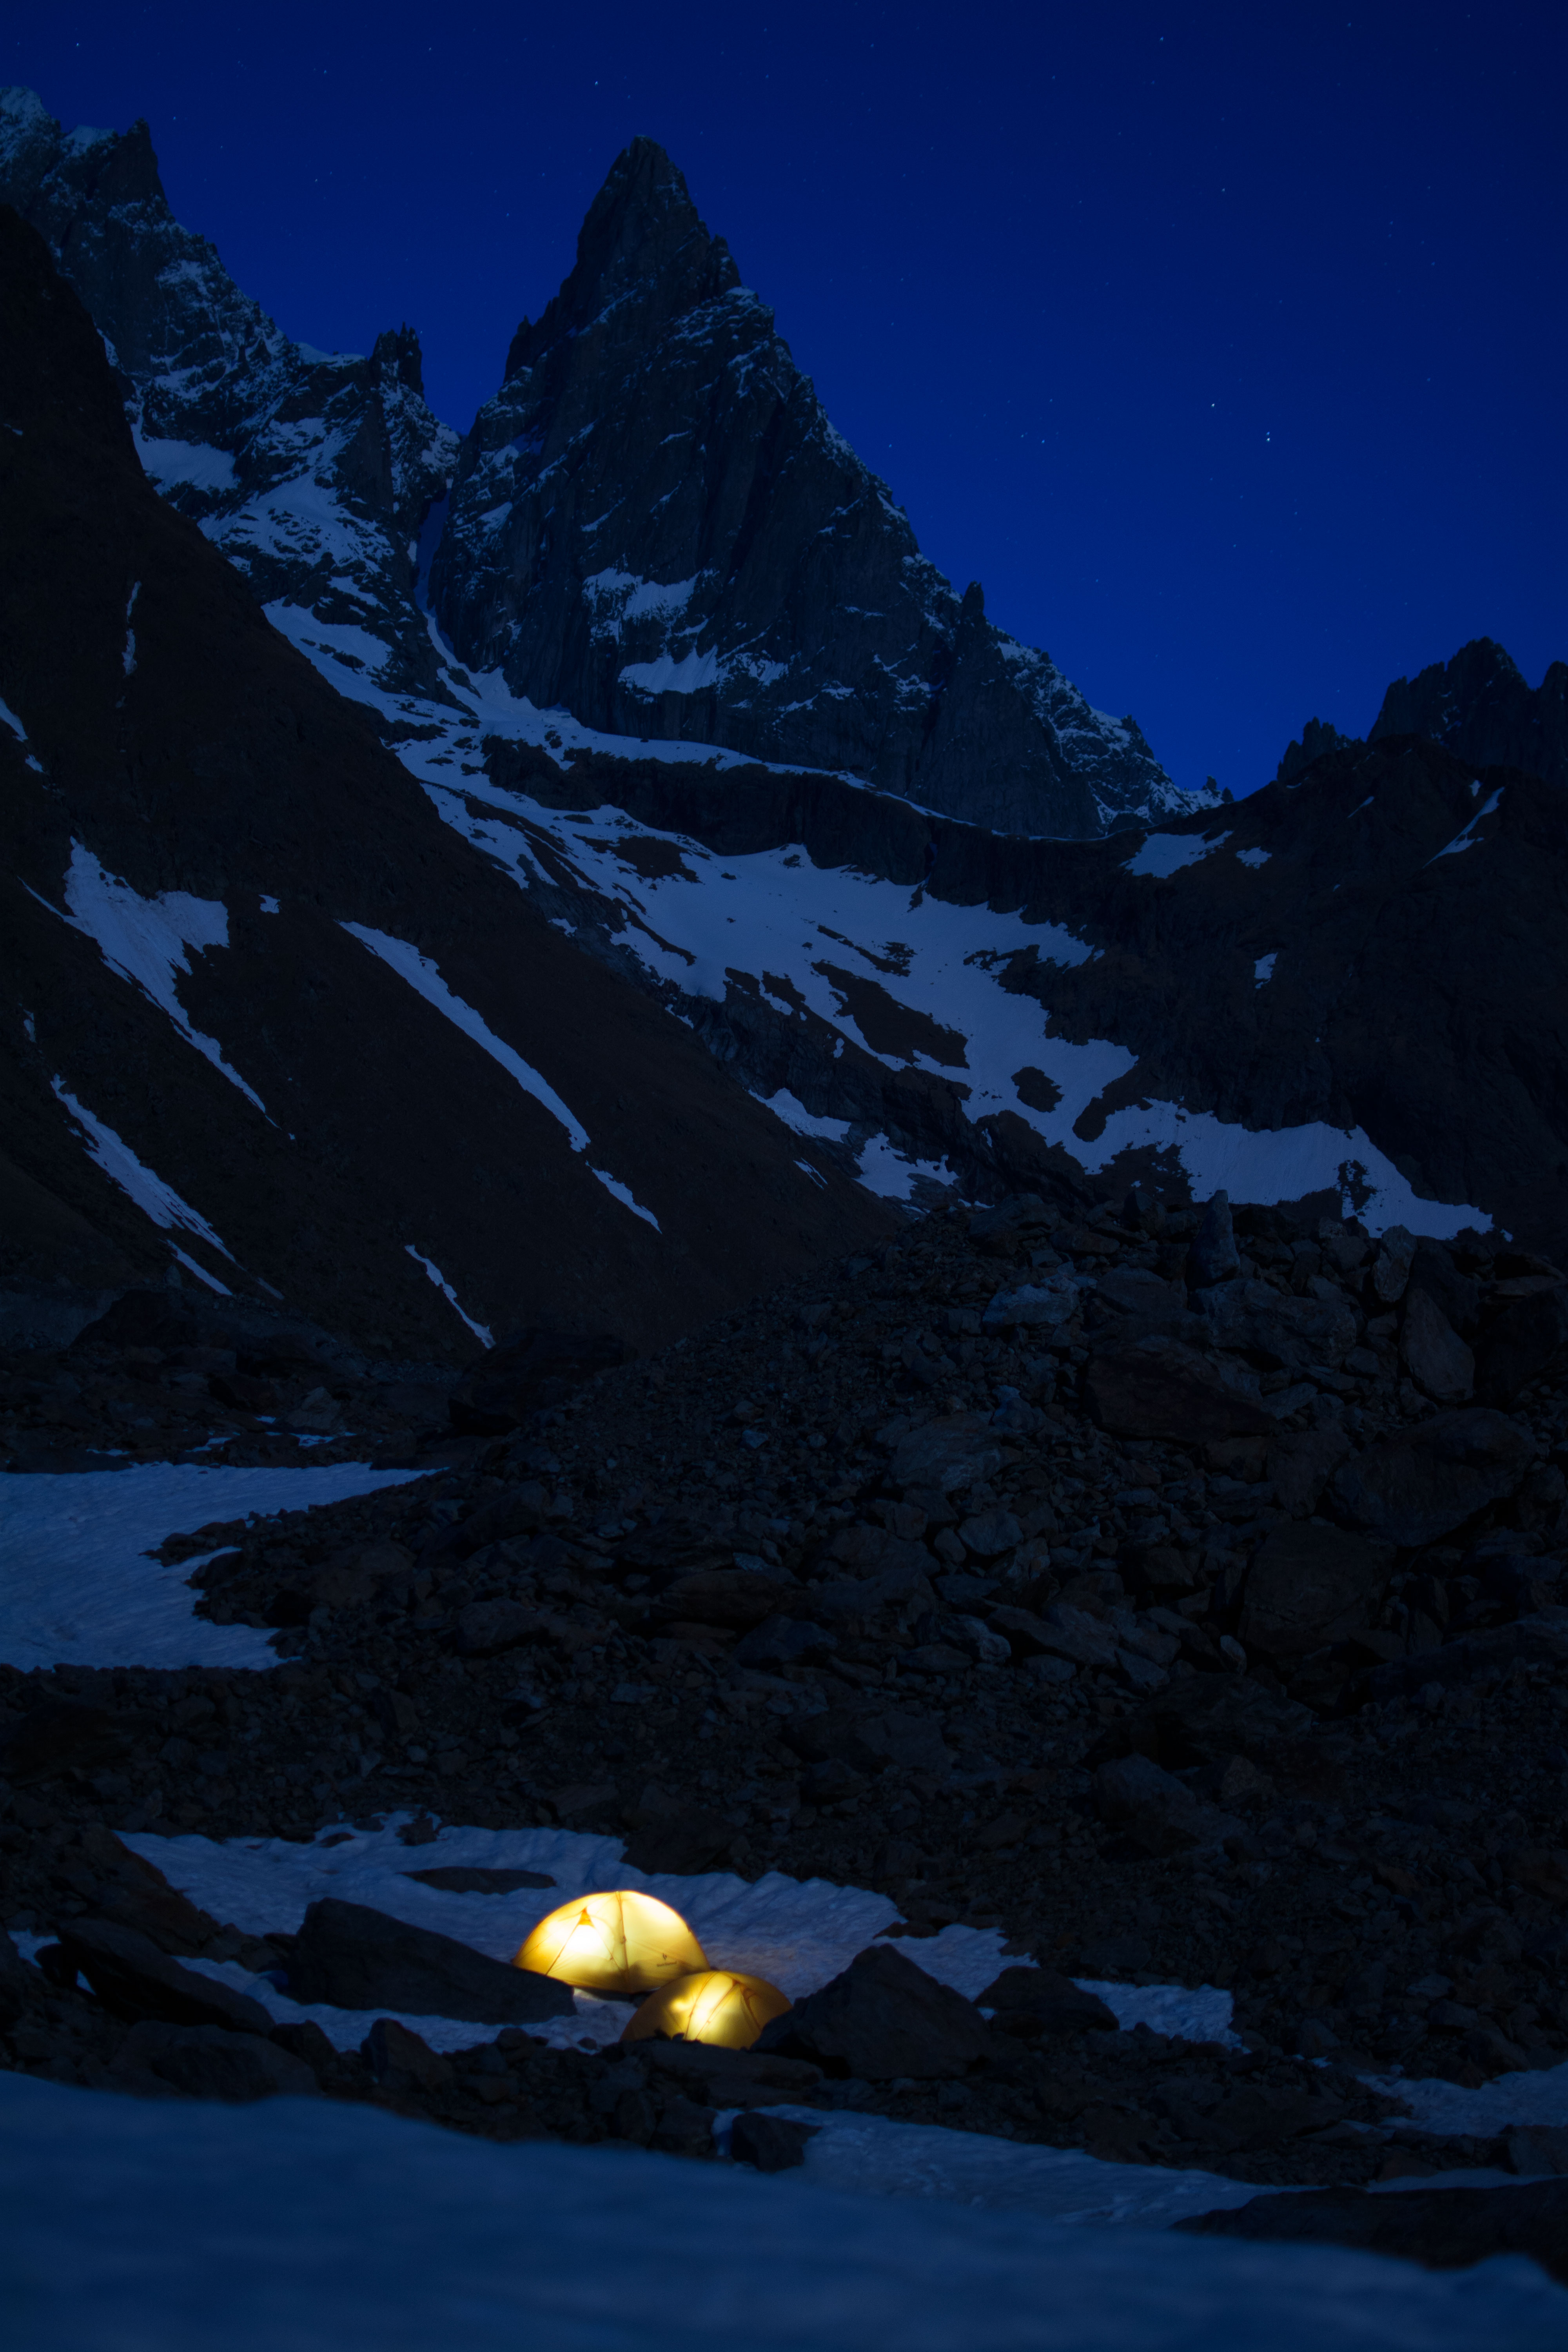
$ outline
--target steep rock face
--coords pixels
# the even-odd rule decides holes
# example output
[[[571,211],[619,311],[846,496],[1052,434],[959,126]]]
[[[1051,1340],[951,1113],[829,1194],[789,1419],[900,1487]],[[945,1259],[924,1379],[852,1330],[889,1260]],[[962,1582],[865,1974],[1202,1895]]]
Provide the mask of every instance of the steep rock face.
[[[316,1307],[346,1336],[405,1352],[472,1351],[476,1329],[540,1322],[612,1330],[635,1348],[676,1332],[892,1221],[829,1161],[822,1168],[658,1004],[552,929],[487,855],[442,821],[368,722],[268,625],[236,572],[144,479],[99,335],[33,230],[0,207],[0,1276],[159,1281],[173,1260],[210,1288]]]
[[[1170,783],[1134,723],[1097,714],[1048,659],[989,624],[977,585],[960,597],[919,551],[905,514],[838,434],[723,243],[700,222],[681,176],[658,145],[642,138],[620,156],[584,224],[575,268],[539,320],[518,329],[502,385],[468,436],[430,579],[431,604],[464,663],[501,673],[514,693],[616,734],[716,743],[766,761],[847,772],[886,790],[1005,831],[1082,836],[1196,804]]]
[[[309,611],[349,668],[374,667],[385,684],[440,693],[437,659],[416,599],[418,532],[449,481],[458,441],[423,401],[418,341],[407,327],[382,334],[369,357],[317,353],[290,341],[233,281],[212,244],[175,222],[163,192],[147,124],[122,132],[61,130],[30,90],[0,90],[0,200],[13,205],[43,236],[110,347],[144,469],[171,504],[193,518],[245,576],[260,602]]]
[[[1401,678],[1390,685],[1369,740],[1419,734],[1476,766],[1505,765],[1521,769],[1557,785],[1568,784],[1568,663],[1552,662],[1539,688],[1531,689],[1505,649],[1488,637],[1467,643],[1447,664],[1433,664],[1411,679]]]

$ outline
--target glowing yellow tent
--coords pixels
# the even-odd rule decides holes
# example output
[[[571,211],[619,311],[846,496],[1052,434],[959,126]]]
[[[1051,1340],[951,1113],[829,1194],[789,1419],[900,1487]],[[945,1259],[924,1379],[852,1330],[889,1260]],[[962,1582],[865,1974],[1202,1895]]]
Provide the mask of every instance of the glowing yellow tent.
[[[673,1908],[641,1892],[622,1890],[595,1893],[559,1906],[536,1926],[517,1954],[513,1965],[607,1997],[622,1997],[651,1991],[707,1965],[706,1957],[691,1930]]]
[[[751,2047],[770,2020],[787,2011],[793,2004],[776,1987],[753,1975],[721,1969],[706,1969],[681,1978],[648,1996],[625,2028],[621,2039],[628,2042],[660,2033],[702,2043],[742,2049]]]

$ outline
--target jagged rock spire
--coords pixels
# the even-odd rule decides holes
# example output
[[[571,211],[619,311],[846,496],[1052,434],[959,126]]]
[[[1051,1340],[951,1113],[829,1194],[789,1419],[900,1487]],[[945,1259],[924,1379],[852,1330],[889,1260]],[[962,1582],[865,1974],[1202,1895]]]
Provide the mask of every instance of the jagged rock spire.
[[[1465,644],[1447,663],[1433,664],[1412,677],[1393,681],[1367,740],[1374,741],[1396,735],[1421,735],[1479,766],[1511,764],[1553,782],[1568,784],[1568,665],[1557,660],[1549,666],[1540,688],[1532,690],[1507,651],[1494,640],[1484,636]]]
[[[42,236],[109,346],[144,466],[167,499],[194,519],[245,574],[258,598],[284,614],[342,621],[346,582],[353,584],[356,620],[387,646],[381,682],[437,691],[436,656],[416,597],[412,542],[449,480],[458,439],[424,404],[418,337],[406,324],[380,335],[369,358],[310,352],[290,340],[233,280],[212,243],[176,222],[163,189],[150,131],[141,121],[125,132],[63,130],[31,90],[0,90],[0,193]]]
[[[581,331],[631,297],[632,314],[623,324],[622,336],[657,334],[672,320],[740,284],[740,272],[722,238],[713,236],[700,219],[681,173],[658,142],[639,135],[617,157],[586,215],[579,235],[575,266],[538,322],[522,321],[509,352],[506,374],[533,364],[564,335]]]
[[[1134,725],[1095,713],[1045,654],[1007,638],[987,617],[977,584],[962,598],[919,551],[904,510],[837,431],[724,244],[702,222],[681,174],[656,141],[640,137],[618,157],[584,222],[574,268],[540,319],[519,327],[501,388],[469,434],[430,580],[430,604],[464,663],[501,671],[513,692],[618,734],[703,741],[775,761],[841,771],[938,808],[1009,831],[1088,835],[1187,807]]]

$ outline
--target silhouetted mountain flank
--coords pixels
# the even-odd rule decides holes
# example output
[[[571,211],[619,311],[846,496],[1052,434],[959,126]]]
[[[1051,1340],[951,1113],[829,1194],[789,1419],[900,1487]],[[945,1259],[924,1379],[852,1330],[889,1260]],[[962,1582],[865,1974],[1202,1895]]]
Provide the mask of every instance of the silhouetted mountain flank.
[[[115,1286],[163,1276],[173,1257],[206,1286],[302,1307],[361,1343],[414,1353],[472,1349],[477,1328],[549,1320],[609,1328],[638,1347],[892,1222],[889,1211],[754,1103],[681,1024],[543,920],[489,856],[443,823],[371,726],[268,626],[237,572],[144,480],[98,334],[34,232],[0,207],[0,760],[6,817],[0,875],[2,1275]]]

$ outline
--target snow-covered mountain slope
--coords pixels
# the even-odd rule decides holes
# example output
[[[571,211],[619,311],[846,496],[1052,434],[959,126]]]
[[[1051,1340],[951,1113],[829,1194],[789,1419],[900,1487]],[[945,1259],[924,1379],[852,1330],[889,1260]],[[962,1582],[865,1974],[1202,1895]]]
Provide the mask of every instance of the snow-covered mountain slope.
[[[550,922],[675,1011],[790,1129],[878,1193],[916,1204],[1052,1181],[1117,1192],[1134,1181],[1265,1202],[1321,1197],[1323,1208],[1442,1235],[1491,1221],[1546,1237],[1563,1229],[1561,1169],[1568,1129],[1555,1089],[1531,1074],[1562,1068],[1561,1005],[1568,1001],[1568,811],[1554,789],[1510,770],[1474,772],[1426,743],[1354,744],[1243,803],[1097,842],[1019,841],[935,815],[843,780],[651,742],[632,761],[620,742],[513,698],[500,677],[448,669],[446,686],[463,711],[374,689],[335,666],[301,612],[268,608],[339,688],[370,700],[445,821],[497,862]]]
[[[648,996],[553,930],[484,851],[443,823],[368,723],[269,627],[237,572],[144,479],[98,335],[31,229],[0,215],[0,1273],[122,1286],[175,1265],[213,1289],[317,1304],[343,1334],[405,1354],[473,1350],[479,1335],[535,1321],[610,1328],[640,1348],[812,1264],[826,1250],[885,1234],[891,1213],[830,1161],[821,1166]]]
[[[335,632],[341,657],[358,634],[361,663],[389,682],[440,692],[432,646],[415,597],[420,528],[449,483],[459,443],[423,401],[418,341],[407,327],[381,334],[370,356],[318,353],[290,341],[234,282],[210,242],[176,224],[163,194],[146,123],[119,133],[81,129],[66,134],[30,90],[0,90],[0,194],[41,233],[105,339],[145,470],[170,503],[193,518],[245,576],[260,601],[287,595]]]
[[[1045,654],[1008,637],[986,620],[978,585],[960,596],[919,550],[904,510],[837,433],[727,248],[700,220],[681,175],[658,144],[639,138],[618,158],[583,226],[575,267],[539,321],[519,327],[502,385],[468,435],[429,581],[433,610],[465,663],[500,674],[512,692],[619,734],[709,742],[773,761],[843,772],[929,806],[1008,831],[1083,836],[1197,804],[1173,786],[1134,723],[1095,712]]]

